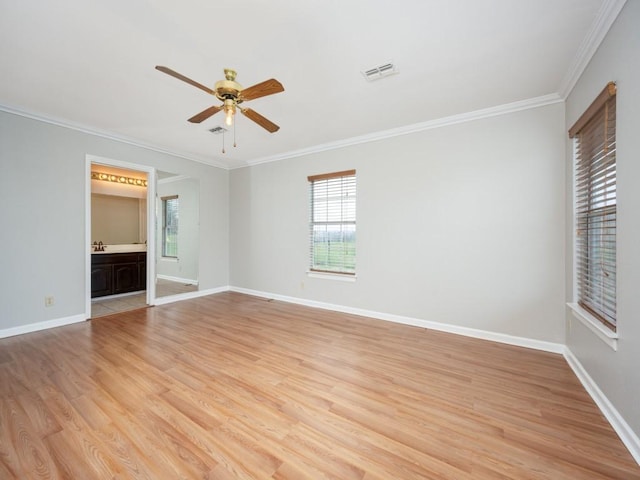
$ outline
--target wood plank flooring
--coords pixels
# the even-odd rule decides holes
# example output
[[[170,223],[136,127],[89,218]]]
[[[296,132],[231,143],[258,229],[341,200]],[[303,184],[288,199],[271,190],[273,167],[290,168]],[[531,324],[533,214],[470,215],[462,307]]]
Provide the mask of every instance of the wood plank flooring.
[[[87,322],[0,340],[0,479],[272,479],[276,480],[507,479],[640,479],[639,468],[561,356],[397,324],[277,302],[234,293],[226,293],[110,316]]]

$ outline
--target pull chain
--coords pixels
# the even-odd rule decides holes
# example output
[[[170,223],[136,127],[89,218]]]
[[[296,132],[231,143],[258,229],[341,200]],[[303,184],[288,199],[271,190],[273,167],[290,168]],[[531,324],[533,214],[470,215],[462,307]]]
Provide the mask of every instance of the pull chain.
[[[227,153],[225,151],[225,133],[223,130],[223,137],[222,148],[222,152],[223,154]]]

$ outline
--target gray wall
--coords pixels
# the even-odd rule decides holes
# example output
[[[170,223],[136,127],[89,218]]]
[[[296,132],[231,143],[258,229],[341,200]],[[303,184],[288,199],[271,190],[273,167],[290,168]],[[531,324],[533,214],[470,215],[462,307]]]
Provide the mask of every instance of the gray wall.
[[[552,342],[564,343],[564,181],[564,106],[557,104],[292,159],[230,171],[231,286],[259,291]],[[308,175],[351,169],[357,169],[357,281],[353,283],[308,277]]]
[[[85,239],[85,160],[87,154],[154,167],[166,171],[184,174],[200,180],[200,221],[199,244],[207,248],[200,248],[199,270],[200,289],[206,289],[224,286],[228,284],[228,171],[124,143],[12,114],[0,112],[0,199],[5,207],[2,214],[2,284],[0,290],[0,330],[35,323],[85,314],[85,264],[89,239]],[[44,307],[44,295],[54,295],[55,306]]]
[[[572,125],[609,81],[617,81],[617,197],[618,201],[617,258],[617,315],[619,339],[618,351],[614,351],[578,321],[567,311],[567,345],[636,434],[640,436],[640,376],[638,372],[640,365],[640,297],[638,288],[640,284],[640,223],[638,219],[640,198],[640,1],[627,3],[567,100],[566,107],[566,130]],[[573,301],[573,257],[572,232],[570,227],[567,231],[567,301]],[[567,190],[571,192],[572,152],[567,148]],[[568,195],[567,218],[572,218],[572,197]]]

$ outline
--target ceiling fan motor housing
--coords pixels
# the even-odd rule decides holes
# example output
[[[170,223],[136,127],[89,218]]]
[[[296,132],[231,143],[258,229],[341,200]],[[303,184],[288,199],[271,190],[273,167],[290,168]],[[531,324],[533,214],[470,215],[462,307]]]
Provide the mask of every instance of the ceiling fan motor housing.
[[[217,98],[222,101],[230,99],[234,100],[234,103],[241,103],[240,93],[243,87],[237,82],[235,80],[237,73],[231,69],[224,69],[225,76],[225,80],[221,80],[216,82],[214,90]]]

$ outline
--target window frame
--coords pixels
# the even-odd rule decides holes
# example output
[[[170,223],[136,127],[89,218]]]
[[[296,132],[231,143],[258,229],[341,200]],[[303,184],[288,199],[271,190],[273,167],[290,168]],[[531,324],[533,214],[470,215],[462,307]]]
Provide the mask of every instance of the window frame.
[[[356,169],[330,173],[308,176],[309,192],[309,275],[334,276],[349,279],[354,279],[356,275],[356,260],[357,190]],[[337,228],[341,235],[353,236],[353,240],[349,242],[351,245],[333,254],[339,261],[331,263],[329,259],[331,242],[329,233],[329,227],[333,227],[333,232]],[[320,262],[316,255],[317,238],[315,235],[317,227],[326,227],[327,237],[327,258],[325,262]],[[339,218],[330,218],[330,200],[329,191],[340,195],[339,203],[340,209]],[[326,188],[324,199],[315,193],[322,187]],[[316,210],[316,206],[322,203],[323,200],[325,204],[325,211]],[[324,212],[325,220],[315,218]],[[334,198],[332,204],[336,207],[336,199]]]
[[[617,334],[617,287],[616,282],[617,252],[616,236],[617,222],[617,204],[616,119],[616,84],[610,81],[569,131],[569,136],[574,142],[574,203],[574,289],[575,305],[584,310],[587,315],[577,312],[590,321],[596,321],[609,332]],[[575,313],[576,308],[571,306]]]
[[[161,197],[162,215],[162,230],[161,253],[162,258],[167,258],[178,259],[178,246],[179,218],[178,214],[179,210],[179,195],[171,195],[169,196]],[[167,242],[168,230],[174,226],[168,225],[168,215],[169,211],[167,207],[167,201],[177,200],[177,204],[175,210],[175,234],[175,242],[172,243],[175,245],[175,255],[171,252],[167,253],[167,248],[168,244]]]

